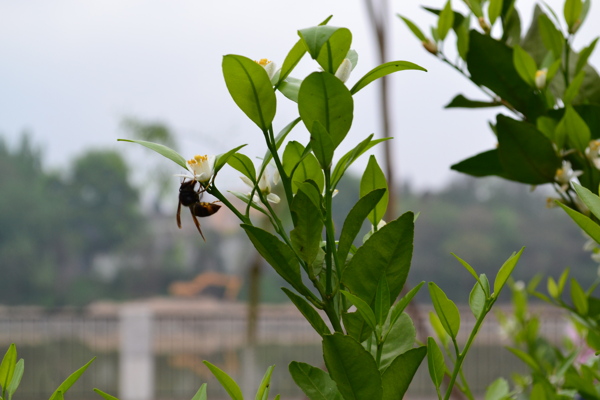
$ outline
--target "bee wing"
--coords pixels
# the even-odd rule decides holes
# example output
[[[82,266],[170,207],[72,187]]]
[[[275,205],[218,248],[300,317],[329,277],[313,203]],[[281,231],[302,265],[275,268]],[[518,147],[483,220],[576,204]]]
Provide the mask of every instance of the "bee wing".
[[[180,211],[181,213],[181,202],[179,202],[176,214],[176,219],[178,228],[181,229],[182,225],[181,224]]]
[[[190,207],[190,211],[195,224],[200,234],[205,242],[206,242],[206,240],[201,230],[200,224],[195,214],[194,215],[193,207]]]

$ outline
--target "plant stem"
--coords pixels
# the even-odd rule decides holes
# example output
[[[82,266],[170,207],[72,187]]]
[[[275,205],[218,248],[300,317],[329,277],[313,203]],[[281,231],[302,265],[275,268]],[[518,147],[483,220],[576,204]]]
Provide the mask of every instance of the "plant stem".
[[[221,192],[213,185],[206,190],[220,201],[236,215],[243,223],[247,224],[251,223],[248,217],[240,213],[235,206],[233,206]]]
[[[338,315],[334,307],[333,299],[329,297],[324,297],[324,309],[333,327],[335,332],[343,333],[343,329],[340,323]]]

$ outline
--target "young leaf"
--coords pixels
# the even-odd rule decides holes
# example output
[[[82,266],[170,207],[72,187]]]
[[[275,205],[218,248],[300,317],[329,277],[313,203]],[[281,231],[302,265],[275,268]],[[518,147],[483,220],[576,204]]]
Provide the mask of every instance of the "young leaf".
[[[6,389],[7,395],[8,400],[11,400],[13,395],[19,386],[24,372],[24,360],[20,359],[16,364],[14,370],[11,380]]]
[[[360,343],[362,343],[370,337],[372,337],[373,331],[364,320],[358,311],[354,312],[342,312],[342,320],[347,333],[350,336]]]
[[[255,184],[257,177],[255,168],[253,163],[250,158],[245,155],[240,153],[235,153],[228,159],[227,163],[232,167],[241,173],[249,179]]]
[[[331,137],[323,125],[318,120],[314,121],[311,131],[310,143],[313,149],[315,156],[319,162],[322,169],[325,170],[331,167],[335,147]]]
[[[397,14],[398,17],[404,21],[404,22],[411,31],[421,42],[425,42],[428,40],[427,38],[418,27],[417,25],[407,18],[399,14]]]
[[[15,367],[17,360],[17,355],[16,344],[12,343],[5,354],[0,365],[0,385],[2,388],[2,395],[6,391],[12,379],[14,373]]]
[[[214,174],[216,174],[228,161],[231,156],[235,154],[242,148],[246,146],[246,144],[237,147],[222,154],[216,156],[214,168]]]
[[[354,85],[350,91],[352,94],[356,94],[360,90],[365,87],[372,82],[382,77],[395,72],[406,70],[418,70],[427,72],[426,69],[416,64],[406,61],[391,61],[378,66],[373,69],[366,74]]]
[[[590,56],[593,52],[595,48],[599,38],[598,37],[592,41],[589,46],[588,46],[580,51],[577,61],[575,69],[575,74],[577,74],[585,67]]]
[[[50,400],[59,400],[68,390],[80,377],[94,360],[97,358],[95,357],[90,360],[90,361],[70,375],[55,391],[50,398]]]
[[[490,2],[488,8],[488,15],[490,22],[490,26],[493,26],[496,20],[501,14],[503,6],[503,1],[501,0],[490,0]]]
[[[351,43],[351,36],[350,31],[346,28],[342,28],[325,25],[321,25],[304,29],[297,31],[303,41],[310,55],[314,60],[318,60],[323,48],[333,35],[338,31],[342,31],[341,38],[342,39],[341,44],[345,44],[348,48],[343,52],[342,56],[346,55],[350,47],[350,43],[348,41],[348,33]],[[336,71],[325,67],[334,67],[326,64],[325,66],[321,65],[324,69],[332,74]],[[339,59],[339,55],[336,51],[339,61],[336,67],[340,64],[343,58]],[[339,51],[340,55],[343,51]]]
[[[230,397],[234,400],[243,400],[243,396],[241,390],[235,381],[226,373],[214,365],[207,361],[202,361],[209,369],[223,387],[227,392]]]
[[[584,187],[579,184],[574,182],[572,185],[581,201],[589,208],[593,215],[600,219],[600,197],[588,189]]]
[[[386,192],[372,212],[368,216],[373,226],[376,226],[383,217],[387,209],[389,197],[389,193],[387,193],[387,183],[385,176],[378,164],[376,158],[372,155],[370,158],[361,180],[360,185],[360,195],[361,197],[374,190],[384,188]]]
[[[600,244],[600,226],[590,218],[580,213],[557,201],[556,204],[560,206],[571,218],[582,229],[595,241]]]
[[[439,389],[443,380],[446,368],[443,355],[439,347],[434,339],[428,336],[427,345],[427,357],[429,373],[432,381],[439,394]]]
[[[294,224],[294,228],[290,233],[290,239],[296,252],[306,263],[311,264],[317,256],[322,239],[322,232],[324,223],[323,218],[319,209],[313,202],[306,193],[299,189],[292,201],[290,208]]]
[[[173,161],[178,165],[187,170],[187,164],[185,158],[178,153],[174,150],[160,144],[140,140],[118,139],[116,140],[121,141],[127,142],[136,143],[146,147],[156,152]]]
[[[431,311],[429,313],[429,321],[434,332],[438,339],[442,344],[444,348],[448,348],[449,340],[450,342],[450,337],[444,328],[439,318],[435,312]]]
[[[472,312],[477,320],[481,315],[485,309],[486,303],[486,295],[480,283],[476,282],[470,294],[469,301],[469,305]]]
[[[342,290],[340,291],[347,300],[351,302],[357,309],[360,314],[364,319],[367,323],[371,329],[375,330],[377,323],[375,315],[369,305],[365,301],[354,295],[346,291]]]
[[[451,253],[475,279],[479,282],[479,278],[477,274],[473,268],[467,262],[463,260],[459,257],[453,253]]]
[[[335,167],[332,174],[331,182],[332,187],[336,187],[339,181],[342,177],[349,166],[365,152],[377,144],[386,140],[389,140],[390,138],[372,140],[373,134],[371,135],[345,154],[345,155],[340,158]]]
[[[326,72],[314,72],[303,80],[298,97],[298,103],[299,113],[307,129],[312,133],[315,121],[319,121],[329,134],[335,149],[340,144],[347,134],[352,124],[353,112],[353,101],[351,93],[341,81],[333,75]]]
[[[580,18],[582,11],[582,0],[565,0],[563,12],[564,17],[568,27],[570,33],[574,33],[577,28],[581,22]]]
[[[382,398],[382,385],[381,376],[374,359],[362,346],[362,345],[352,338],[339,333],[323,337],[323,353],[326,365],[330,375],[336,383],[339,391],[342,395],[344,399],[368,399],[377,400]]]
[[[589,309],[588,300],[587,296],[577,281],[573,278],[571,281],[571,296],[573,303],[579,314],[584,316],[587,315]]]
[[[262,400],[266,398],[268,398],[271,376],[275,366],[273,365],[269,367],[268,368],[260,384],[255,397],[255,400]]]
[[[193,400],[207,400],[207,384],[205,383],[201,385],[201,386],[192,399]]]
[[[311,325],[316,332],[321,336],[322,336],[332,333],[321,317],[317,311],[305,300],[301,297],[292,292],[286,288],[281,288],[284,292]]]
[[[276,149],[279,149],[286,137],[297,124],[301,119],[298,117],[287,125],[279,132],[275,138],[276,145]],[[273,157],[270,150],[267,150],[263,158],[263,166],[269,163]]]
[[[329,38],[325,45],[322,47],[316,60],[323,69],[325,71],[335,74],[338,69],[350,50],[352,39],[352,32],[346,28],[338,28]]]
[[[574,148],[584,153],[586,148],[587,148],[591,139],[591,132],[585,121],[579,115],[571,106],[567,106],[563,117],[556,128],[556,134],[559,136],[565,137],[570,145]]]
[[[427,346],[422,346],[410,350],[397,357],[389,366],[382,375],[383,396],[381,400],[394,400],[403,398],[415,374],[427,353]]]
[[[570,105],[577,96],[579,94],[581,86],[585,77],[586,70],[581,70],[573,79],[565,92],[563,97],[563,101],[566,105]]]
[[[337,388],[336,384],[327,373],[319,368],[314,367],[308,364],[294,361],[292,361],[289,366],[290,373],[295,382],[310,400],[343,400],[343,399]]]
[[[509,394],[510,389],[507,381],[503,378],[498,378],[490,384],[486,390],[484,400],[502,400],[506,399]]]
[[[408,292],[400,301],[393,305],[391,310],[390,317],[390,326],[393,326],[396,322],[397,318],[398,319],[412,299],[418,292],[425,282],[422,281]]]
[[[374,300],[376,289],[382,274],[386,274],[387,279],[390,290],[390,299],[395,299],[399,295],[406,280],[410,267],[410,262],[412,255],[414,231],[414,214],[409,212],[389,223],[373,234],[365,244],[359,248],[342,274],[342,281],[348,289],[369,304]]]
[[[102,390],[95,388],[92,390],[101,396],[106,400],[119,400],[118,398],[102,391]],[[196,400],[195,398],[191,400]],[[204,400],[206,400],[205,398]]]
[[[397,357],[413,348],[416,340],[416,329],[412,320],[406,313],[402,313],[393,325],[387,323],[383,326],[384,340],[379,366],[380,373],[384,373],[389,366]],[[371,351],[375,359],[377,352],[376,346],[372,346]]]
[[[306,52],[306,47],[302,39],[299,39],[294,45],[287,55],[282,65],[278,81],[276,85],[281,91],[280,87],[295,67],[300,61]]]
[[[433,305],[436,312],[446,332],[454,339],[456,339],[460,326],[460,314],[458,309],[454,302],[449,299],[448,298],[441,288],[439,288],[434,282],[429,282],[428,285]]]
[[[236,55],[225,55],[222,64],[223,73],[228,90],[233,99],[238,106],[264,133],[270,128],[276,112],[276,97],[272,85],[265,69],[254,61],[242,56]]]
[[[506,282],[512,273],[524,249],[524,247],[520,249],[518,253],[511,255],[505,262],[499,270],[496,276],[494,283],[494,294],[497,298],[499,295]]]
[[[386,319],[391,306],[390,299],[390,295],[388,283],[385,275],[382,275],[378,284],[375,299],[375,304],[374,308],[377,325],[382,326]]]
[[[296,103],[298,102],[298,96],[301,84],[302,84],[302,80],[297,78],[292,77],[288,77],[278,86],[278,90],[286,97]]]
[[[562,34],[556,27],[546,14],[541,13],[538,18],[538,22],[539,32],[543,43],[546,48],[551,51],[555,59],[559,59],[562,57],[562,53],[564,44],[564,38]]]
[[[537,71],[537,66],[535,61],[531,55],[524,50],[519,45],[515,45],[513,49],[513,60],[514,66],[520,77],[532,87],[535,87],[535,75]]]
[[[452,9],[451,2],[452,1],[448,0],[446,3],[439,16],[437,30],[438,36],[440,41],[443,41],[446,37],[447,34],[453,25],[454,19],[454,13]]]

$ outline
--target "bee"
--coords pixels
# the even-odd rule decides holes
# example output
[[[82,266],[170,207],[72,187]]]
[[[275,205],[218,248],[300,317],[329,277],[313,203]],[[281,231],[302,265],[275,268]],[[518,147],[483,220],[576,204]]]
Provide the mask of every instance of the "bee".
[[[207,217],[216,213],[220,208],[222,207],[215,202],[211,203],[200,201],[201,196],[205,190],[202,186],[196,191],[196,180],[191,180],[187,181],[185,180],[180,184],[179,195],[179,201],[176,215],[177,225],[181,230],[181,219],[180,214],[182,205],[189,208],[194,222],[200,234],[205,242],[206,240],[201,230],[200,224],[197,217]]]

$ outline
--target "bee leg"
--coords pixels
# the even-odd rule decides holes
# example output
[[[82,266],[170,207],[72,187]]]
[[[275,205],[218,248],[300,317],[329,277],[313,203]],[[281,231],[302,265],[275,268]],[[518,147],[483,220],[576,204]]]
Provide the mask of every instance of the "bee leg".
[[[180,213],[181,211],[181,202],[178,203],[178,204],[176,216],[177,225],[180,230],[182,226],[181,223]]]
[[[192,209],[192,207],[190,207],[190,211],[192,215],[192,217],[197,228],[204,241],[206,242],[206,240],[201,230],[200,224],[197,218]]]

